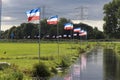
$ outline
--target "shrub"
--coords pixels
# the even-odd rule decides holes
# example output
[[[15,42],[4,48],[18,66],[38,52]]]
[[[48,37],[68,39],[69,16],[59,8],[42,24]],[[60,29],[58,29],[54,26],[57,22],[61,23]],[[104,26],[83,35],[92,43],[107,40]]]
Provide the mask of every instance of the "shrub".
[[[3,75],[1,77],[0,75],[0,80],[23,80],[23,74],[21,72],[12,70],[13,69],[5,69],[7,70],[3,71]]]
[[[32,74],[32,78],[33,77],[46,78],[46,77],[49,78],[51,74],[50,75],[50,71],[48,67],[43,63],[38,63],[40,64],[35,64],[33,68]]]
[[[70,63],[70,61],[66,58],[68,57],[64,58],[61,60],[60,66],[63,70],[69,67]]]
[[[56,68],[54,67],[51,68],[51,73],[52,71],[55,75],[56,74],[58,73]]]
[[[22,73],[17,71],[18,72],[14,72],[11,74],[13,78],[13,80],[23,80],[23,74]]]
[[[9,63],[5,62],[0,62],[0,70],[4,70],[4,69],[9,67],[11,65]]]
[[[78,48],[78,54],[84,53],[85,51],[86,50],[79,47]]]

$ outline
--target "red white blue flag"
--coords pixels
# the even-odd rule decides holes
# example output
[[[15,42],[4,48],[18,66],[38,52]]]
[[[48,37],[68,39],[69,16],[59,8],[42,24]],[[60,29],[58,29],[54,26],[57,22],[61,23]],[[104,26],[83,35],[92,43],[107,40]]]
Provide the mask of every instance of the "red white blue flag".
[[[64,29],[67,30],[72,30],[73,28],[73,24],[69,23],[67,23],[64,25]]]
[[[75,27],[74,32],[76,32],[80,33],[81,29],[80,28],[76,28]]]
[[[81,30],[79,36],[86,36],[87,35],[87,31]]]
[[[49,18],[48,18],[47,22],[48,24],[52,24],[56,25],[58,22],[58,16],[56,15],[57,16],[52,16]]]
[[[81,29],[80,34],[85,32],[86,31],[82,30]]]
[[[34,9],[27,11],[26,12],[28,18],[28,22],[31,21],[40,20],[40,10],[41,9],[38,8]]]

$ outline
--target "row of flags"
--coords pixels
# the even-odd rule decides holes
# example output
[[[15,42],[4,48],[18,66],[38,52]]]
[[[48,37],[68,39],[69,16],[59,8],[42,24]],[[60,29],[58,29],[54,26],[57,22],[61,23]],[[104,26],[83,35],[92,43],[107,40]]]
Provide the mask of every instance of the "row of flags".
[[[35,8],[37,9],[31,9],[33,10],[26,11],[28,22],[32,21],[36,21],[36,20],[40,21],[41,16],[40,15],[41,11],[40,8]],[[80,75],[81,68],[82,70],[86,68],[86,59],[85,55],[82,55],[81,58],[81,65],[74,65],[73,68],[73,72],[74,70],[73,75],[77,76],[81,76]],[[67,23],[64,25],[64,29],[67,30],[73,30],[73,32],[78,33],[79,33],[79,36],[86,36],[87,35],[87,31],[83,30],[82,31],[80,27],[76,28],[75,29],[72,23]],[[47,19],[47,24],[57,25],[58,23],[58,16],[56,15],[54,16],[52,16]],[[68,75],[63,79],[66,80],[72,80],[72,75]]]
[[[28,22],[38,20],[40,20],[40,12],[41,12],[39,8],[35,8],[37,9],[34,9],[27,11],[26,12],[28,18]],[[79,36],[83,36],[87,35],[87,31],[83,30],[80,29],[82,28],[75,28],[73,29],[73,24],[71,23],[67,23],[64,25],[64,29],[67,30],[73,30],[74,33],[75,32],[79,33]],[[52,16],[47,19],[47,24],[51,24],[49,25],[53,24],[51,25],[57,25],[58,23],[58,16],[56,15],[54,16]]]

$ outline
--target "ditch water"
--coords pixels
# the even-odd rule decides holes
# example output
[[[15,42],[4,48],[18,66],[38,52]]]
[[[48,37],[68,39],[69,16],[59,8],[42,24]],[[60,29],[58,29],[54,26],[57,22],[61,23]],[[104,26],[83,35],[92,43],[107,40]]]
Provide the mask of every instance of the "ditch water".
[[[87,55],[85,54],[81,55],[81,56],[76,62],[76,63],[71,66],[69,71],[68,74],[67,74],[63,76],[55,76],[49,80],[120,80],[120,60],[117,59],[113,50],[109,49],[97,48],[97,49],[92,51],[88,54]]]

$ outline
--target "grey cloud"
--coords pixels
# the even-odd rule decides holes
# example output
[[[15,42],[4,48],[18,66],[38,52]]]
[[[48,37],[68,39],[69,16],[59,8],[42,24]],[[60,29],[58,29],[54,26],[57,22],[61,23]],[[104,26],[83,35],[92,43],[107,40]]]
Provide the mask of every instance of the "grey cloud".
[[[6,24],[8,23],[15,24],[16,21],[16,24],[24,22],[27,22],[26,17],[27,19],[26,13],[25,15],[25,11],[38,7],[40,7],[44,5],[45,7],[45,16],[48,17],[48,16],[56,14],[60,16],[61,17],[66,17],[72,19],[76,18],[77,17],[79,16],[76,16],[80,14],[80,9],[76,9],[74,8],[79,8],[81,6],[87,6],[88,8],[88,18],[91,19],[102,19],[103,15],[103,13],[102,8],[104,4],[109,2],[112,0],[26,0],[28,1],[24,0],[9,0],[9,3],[7,3],[3,4],[2,11],[2,16],[7,16],[15,18],[17,20],[10,21],[6,21]],[[4,22],[5,24],[5,21],[3,21]]]

